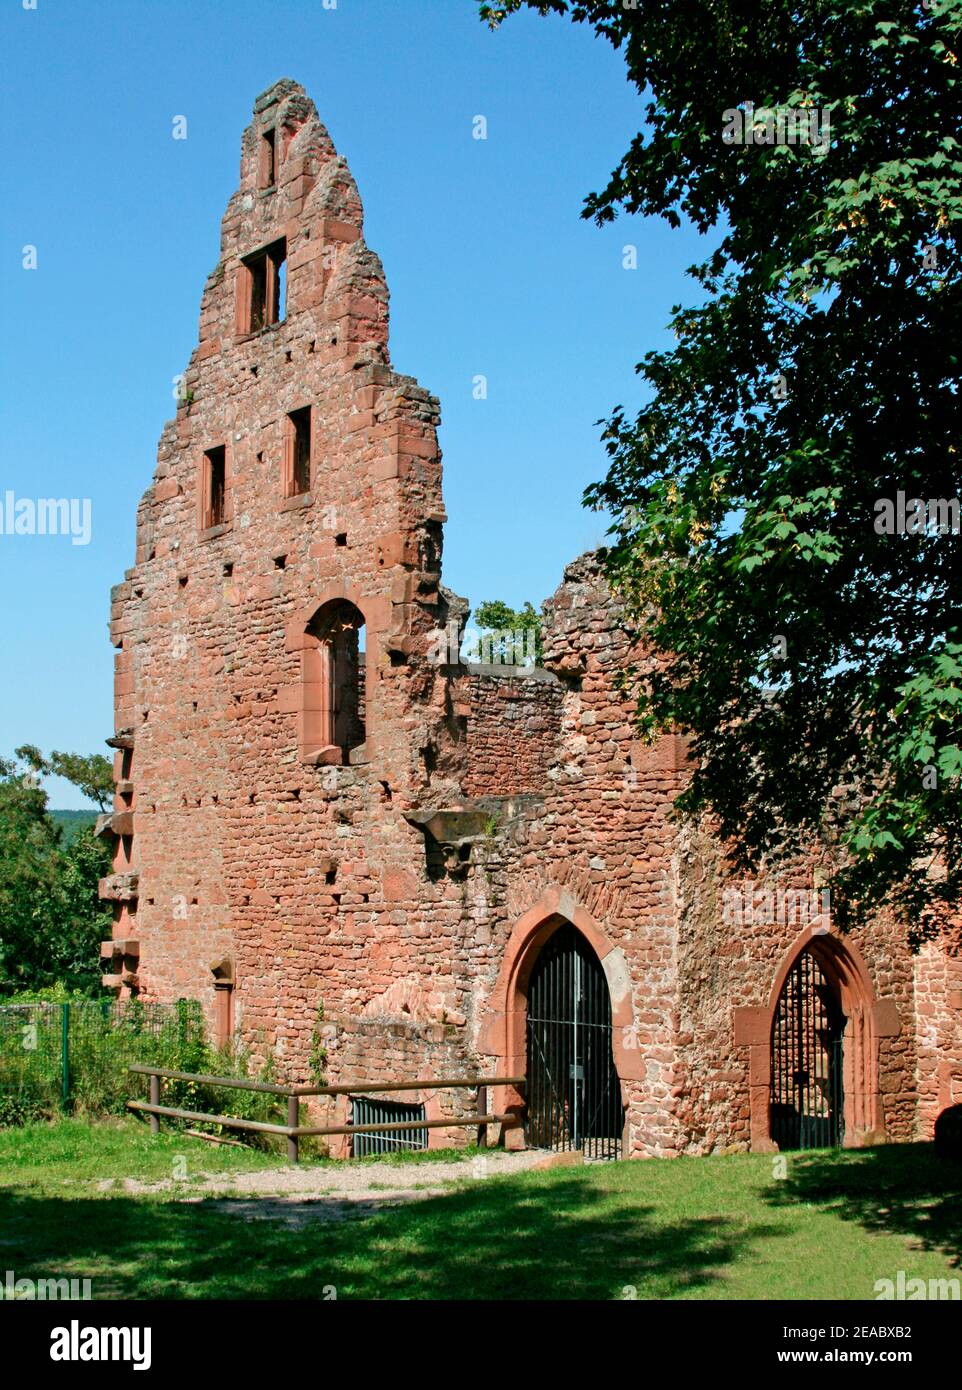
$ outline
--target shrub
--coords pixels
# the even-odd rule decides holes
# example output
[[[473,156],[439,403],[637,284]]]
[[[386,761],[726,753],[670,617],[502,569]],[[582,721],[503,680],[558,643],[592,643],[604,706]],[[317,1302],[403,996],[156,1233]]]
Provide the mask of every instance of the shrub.
[[[65,1006],[68,1011],[69,1101],[72,1111],[94,1118],[125,1113],[128,1099],[148,1099],[149,1077],[128,1071],[132,1064],[152,1064],[166,1070],[275,1082],[274,1058],[258,1064],[248,1051],[234,1044],[219,1048],[208,1041],[200,1004],[192,999],[170,1004],[89,1000],[56,987],[18,996],[18,1003],[0,1007],[0,1126],[24,1124],[32,1119],[53,1117],[62,1109],[63,1019]],[[285,1124],[287,1117],[285,1098],[266,1093],[227,1089],[204,1082],[171,1080],[162,1083],[162,1103],[174,1108],[213,1113],[227,1113],[242,1119]],[[279,1137],[241,1131],[229,1132],[256,1147],[273,1147]],[[206,1123],[167,1120],[164,1124],[191,1125],[219,1134],[225,1127]]]
[[[2,1093],[0,1097],[0,1128],[11,1127],[19,1127],[53,1118],[55,1111],[54,1106],[37,1097],[14,1093]]]

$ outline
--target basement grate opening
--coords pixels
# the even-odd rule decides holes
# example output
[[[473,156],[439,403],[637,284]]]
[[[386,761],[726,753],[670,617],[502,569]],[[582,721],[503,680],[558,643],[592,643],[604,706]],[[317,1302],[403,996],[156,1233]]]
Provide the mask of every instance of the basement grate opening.
[[[356,1134],[352,1137],[352,1156],[356,1158],[404,1150],[426,1150],[428,1146],[428,1130],[416,1126],[426,1118],[424,1105],[375,1100],[368,1097],[351,1097],[351,1117],[348,1123],[356,1125],[411,1122],[411,1127],[386,1133]]]

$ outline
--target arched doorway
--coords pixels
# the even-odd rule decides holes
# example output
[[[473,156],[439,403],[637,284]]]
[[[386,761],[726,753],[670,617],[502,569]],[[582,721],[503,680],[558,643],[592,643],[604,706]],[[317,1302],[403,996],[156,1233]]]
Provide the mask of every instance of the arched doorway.
[[[527,1056],[527,1096],[526,1139],[530,1146],[559,1150],[582,1149],[588,1158],[620,1158],[624,1117],[619,1078],[614,1065],[611,997],[604,969],[585,938],[569,923],[563,923],[548,938],[534,963],[528,984],[526,1026]]]
[[[812,1070],[803,1066],[792,1066],[792,1051],[801,1035],[799,1024],[789,1027],[789,999],[817,996],[819,988],[828,1010],[819,1030],[835,1054],[835,1066],[826,1074],[824,1060],[817,1060],[816,1076],[827,1083],[836,1141],[847,1147],[885,1141],[886,1120],[880,1084],[881,1040],[897,1038],[901,1030],[900,1012],[893,998],[876,999],[869,971],[854,941],[822,928],[806,927],[786,950],[775,976],[767,1005],[735,1007],[733,1020],[735,1047],[747,1047],[751,1146],[757,1151],[770,1152],[779,1146],[791,1147],[791,1127],[786,1113],[773,1108],[787,1104],[800,1113],[792,1091],[785,1092],[785,1072]],[[818,967],[810,990],[787,983],[807,952]],[[805,1129],[818,1131],[819,1126],[808,1124]]]
[[[774,1012],[771,1037],[771,1067],[770,1138],[784,1151],[842,1146],[845,1134],[844,1039],[847,1020],[838,983],[829,960],[809,946],[800,952],[785,978]]]

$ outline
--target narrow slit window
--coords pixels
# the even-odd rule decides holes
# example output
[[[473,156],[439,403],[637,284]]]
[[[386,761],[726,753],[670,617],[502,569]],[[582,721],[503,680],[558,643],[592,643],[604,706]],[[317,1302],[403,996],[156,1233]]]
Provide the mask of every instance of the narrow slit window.
[[[276,172],[275,159],[276,155],[275,130],[271,129],[263,133],[261,147],[261,167],[260,188],[269,188],[274,186],[276,178]]]
[[[289,449],[290,463],[288,477],[287,496],[303,495],[311,490],[311,407],[305,407],[291,413],[288,417],[289,427]]]
[[[283,322],[286,317],[287,284],[286,257],[282,257],[276,264],[275,274],[276,278],[276,322]],[[290,360],[290,353],[287,358]]]
[[[224,523],[226,509],[226,446],[219,446],[205,452],[204,463],[203,528],[207,529]]]

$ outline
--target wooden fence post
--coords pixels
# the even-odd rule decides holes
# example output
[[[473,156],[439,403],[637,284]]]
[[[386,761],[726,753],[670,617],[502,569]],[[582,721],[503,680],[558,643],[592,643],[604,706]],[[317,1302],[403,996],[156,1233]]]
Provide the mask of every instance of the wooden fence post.
[[[299,1102],[297,1096],[291,1095],[288,1099],[288,1127],[294,1129],[298,1128],[299,1118]],[[288,1135],[288,1161],[294,1163],[299,1162],[299,1141],[297,1135]]]
[[[363,1133],[393,1134],[414,1129],[427,1130],[452,1126],[476,1127],[479,1147],[487,1148],[487,1121],[504,1126],[515,1118],[512,1114],[488,1114],[489,1091],[492,1086],[525,1086],[525,1077],[444,1078],[381,1082],[365,1080],[328,1086],[304,1087],[256,1082],[247,1079],[193,1074],[166,1069],[155,1064],[130,1064],[128,1072],[149,1078],[149,1101],[128,1100],[127,1109],[149,1115],[152,1134],[160,1133],[160,1117],[210,1123],[241,1130],[282,1135],[287,1138],[287,1157],[292,1164],[299,1161],[300,1137],[353,1135]],[[477,1092],[477,1113],[458,1119],[452,1117],[380,1123],[312,1126],[300,1124],[300,1100],[309,1096],[349,1096],[367,1092],[398,1092],[461,1088]],[[163,1079],[194,1082],[288,1098],[287,1124],[269,1123],[160,1105]]]
[[[149,1097],[151,1105],[160,1105],[160,1090],[161,1082],[158,1074],[152,1073],[149,1079]],[[150,1124],[151,1132],[155,1135],[159,1133],[160,1125],[159,1117],[155,1114],[150,1114]]]

